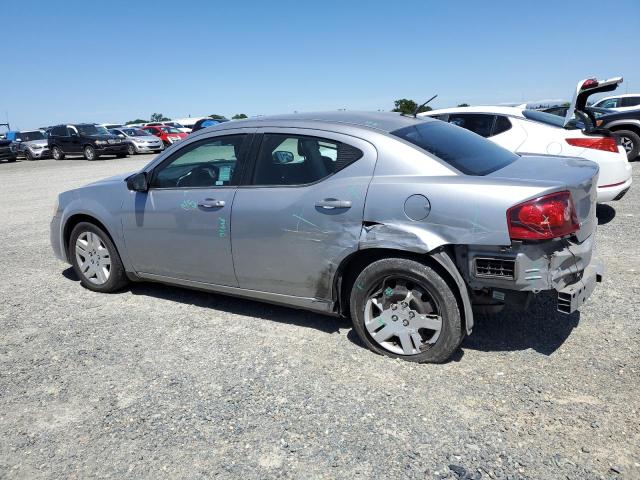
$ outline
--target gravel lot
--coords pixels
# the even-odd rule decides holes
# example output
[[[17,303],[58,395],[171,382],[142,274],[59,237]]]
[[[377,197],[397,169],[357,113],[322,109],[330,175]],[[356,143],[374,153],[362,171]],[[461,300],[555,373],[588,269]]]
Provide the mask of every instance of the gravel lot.
[[[377,356],[361,346],[346,321],[244,300],[152,284],[137,284],[121,294],[105,295],[82,289],[70,268],[54,258],[49,246],[49,222],[56,193],[111,175],[139,168],[152,157],[90,162],[78,160],[1,163],[0,264],[0,478],[264,478],[271,477],[300,478],[640,478],[640,243],[640,161],[634,165],[635,188],[620,202],[600,208],[599,251],[607,266],[607,277],[580,313],[567,317],[556,313],[552,297],[538,297],[527,315],[511,312],[478,319],[474,334],[465,340],[459,353],[449,364],[418,366]]]

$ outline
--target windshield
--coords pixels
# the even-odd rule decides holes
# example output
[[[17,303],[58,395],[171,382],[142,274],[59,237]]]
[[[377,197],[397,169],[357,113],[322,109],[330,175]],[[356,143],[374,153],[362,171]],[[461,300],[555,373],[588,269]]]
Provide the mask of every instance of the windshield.
[[[563,128],[564,118],[563,117],[549,113],[533,110],[525,110],[521,113],[523,113],[524,117],[528,119],[549,125],[570,130],[580,129],[584,129],[585,127],[583,123],[572,120]]]
[[[177,122],[171,122],[166,124],[169,125],[179,129],[180,128],[186,128],[183,125]]]
[[[151,134],[141,129],[128,128],[126,129],[122,129],[123,132],[128,136],[151,136]]]
[[[182,133],[181,131],[173,127],[165,126],[161,127],[160,127],[165,133],[172,134],[177,134]]]
[[[91,136],[100,135],[109,135],[109,131],[105,127],[101,126],[93,125],[77,125],[76,127],[78,131],[81,135]]]
[[[45,138],[44,134],[42,132],[38,131],[32,131],[28,132],[21,132],[16,136],[19,138],[24,142],[32,141],[37,140],[44,140]]]
[[[440,121],[430,121],[401,129],[390,133],[419,147],[442,160],[463,173],[469,175],[480,176],[485,175],[500,169],[514,162],[518,156],[486,139],[463,128]]]

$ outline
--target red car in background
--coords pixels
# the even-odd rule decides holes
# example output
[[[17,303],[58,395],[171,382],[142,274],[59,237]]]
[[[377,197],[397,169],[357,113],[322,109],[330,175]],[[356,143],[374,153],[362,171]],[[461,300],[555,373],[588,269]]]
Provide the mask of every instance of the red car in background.
[[[159,125],[157,126],[146,126],[142,127],[142,129],[160,138],[167,147],[187,137],[188,134],[181,131],[174,127],[166,125]]]

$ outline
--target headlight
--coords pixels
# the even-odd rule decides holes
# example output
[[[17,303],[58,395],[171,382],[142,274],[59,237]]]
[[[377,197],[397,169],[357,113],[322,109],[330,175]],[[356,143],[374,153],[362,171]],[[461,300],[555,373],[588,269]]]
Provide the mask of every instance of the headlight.
[[[44,146],[42,145],[33,145],[29,147],[34,150],[38,150],[44,148]]]
[[[106,145],[108,142],[104,140],[96,140],[95,143],[97,145]]]

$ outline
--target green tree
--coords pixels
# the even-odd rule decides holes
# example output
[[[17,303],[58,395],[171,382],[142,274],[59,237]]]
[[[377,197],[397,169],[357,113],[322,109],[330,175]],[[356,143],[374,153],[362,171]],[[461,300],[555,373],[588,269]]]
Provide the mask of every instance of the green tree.
[[[466,103],[460,103],[462,104],[458,104],[457,107],[469,107],[470,105]]]
[[[215,114],[211,114],[210,116],[209,114],[209,118],[213,119],[215,120],[223,119],[227,118],[221,115]]]
[[[172,120],[169,118],[164,116],[163,114],[159,113],[153,113],[152,115],[151,113],[150,121],[153,122],[160,122]]]
[[[245,119],[249,117],[246,114],[242,113],[240,114],[236,114],[232,116],[232,119]]]
[[[148,120],[140,119],[134,119],[136,120],[127,121],[125,124],[125,125],[136,124],[146,123],[147,121]]]
[[[429,106],[422,106],[415,112],[419,105],[413,100],[404,98],[394,101],[395,108],[391,111],[398,112],[408,115],[415,113],[420,113],[427,112],[433,109]]]

